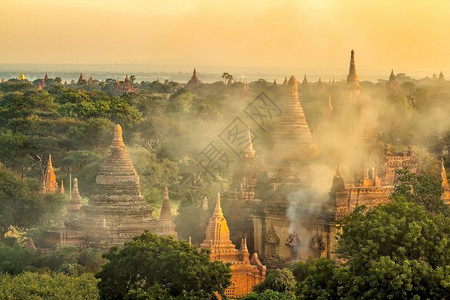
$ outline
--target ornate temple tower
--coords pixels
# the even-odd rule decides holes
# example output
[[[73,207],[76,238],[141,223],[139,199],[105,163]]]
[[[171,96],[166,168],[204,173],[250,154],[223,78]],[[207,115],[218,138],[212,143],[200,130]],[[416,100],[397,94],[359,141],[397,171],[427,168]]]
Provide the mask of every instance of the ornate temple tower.
[[[155,221],[151,214],[153,209],[146,202],[140,192],[139,185],[139,178],[131,161],[125,145],[122,138],[122,129],[120,125],[116,125],[114,129],[114,137],[108,154],[96,178],[96,193],[90,197],[88,204],[82,206],[80,219],[66,225],[66,228],[81,231],[85,233],[85,237],[86,246],[98,248],[108,248],[115,245],[119,246],[147,230],[155,232]]]
[[[176,231],[175,230],[175,225],[173,221],[170,207],[169,196],[169,192],[167,188],[167,186],[164,191],[162,206],[159,219],[157,223],[156,234],[164,236],[173,236],[174,240],[178,240],[178,235]]]
[[[45,172],[43,180],[43,192],[46,193],[56,193],[58,190],[58,185],[56,181],[56,178],[52,163],[51,155],[49,155],[48,164],[46,169]]]
[[[347,83],[352,89],[359,90],[360,88],[359,81],[356,72],[355,62],[354,55],[354,50],[351,50],[351,56],[349,69],[349,73],[347,77]]]
[[[26,80],[25,76],[23,72],[22,73],[21,71],[20,80]]]
[[[316,158],[318,154],[318,148],[313,142],[311,132],[298,97],[298,83],[295,77],[291,76],[288,82],[288,89],[287,96],[282,107],[282,113],[278,122],[278,124],[273,133],[274,145],[272,158],[277,164],[282,163],[290,164],[307,161]]]
[[[220,204],[220,193],[217,197],[216,207],[213,214],[209,221],[206,231],[206,236],[204,242],[199,246],[204,249],[210,249],[210,257],[211,261],[219,260],[231,263],[231,284],[225,291],[227,297],[233,297],[245,295],[250,293],[255,285],[261,282],[265,279],[266,271],[266,267],[261,264],[256,253],[249,259],[249,255],[245,239],[241,239],[241,247],[239,251],[230,240],[230,232]]]
[[[190,80],[187,82],[186,87],[189,88],[196,87],[202,84],[202,83],[199,79],[196,70],[196,68],[194,68],[193,74]]]

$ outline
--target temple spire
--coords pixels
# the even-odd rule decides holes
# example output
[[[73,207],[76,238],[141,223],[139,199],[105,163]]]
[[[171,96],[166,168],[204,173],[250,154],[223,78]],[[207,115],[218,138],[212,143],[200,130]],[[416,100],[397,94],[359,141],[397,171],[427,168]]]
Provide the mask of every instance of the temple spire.
[[[26,79],[23,72],[21,72],[20,79],[21,80],[25,80]]]
[[[171,208],[170,210],[169,194],[168,189],[169,188],[165,187],[161,211],[159,220],[162,221],[162,220],[167,221],[172,221]]]
[[[341,168],[339,160],[337,163],[337,166],[335,174],[336,177],[341,177]]]
[[[208,199],[206,195],[205,196],[203,199],[202,205],[202,209],[203,211],[207,211],[208,209]]]
[[[220,202],[220,193],[218,193],[217,196],[217,200],[215,209],[213,215],[213,217],[223,217],[223,214]]]
[[[112,146],[124,146],[124,144],[122,136],[122,129],[120,125],[121,124],[117,124],[114,129],[114,136],[112,144]]]
[[[43,183],[44,193],[54,193],[58,191],[58,185],[56,181],[56,178],[52,163],[51,155],[49,155],[48,164],[45,172],[44,179]]]
[[[395,81],[396,79],[395,75],[393,71],[393,69],[392,69],[389,77],[389,81]]]
[[[248,137],[247,143],[247,147],[244,149],[243,154],[246,157],[254,157],[256,152],[255,151],[253,147],[251,135],[251,131],[250,128],[247,128],[247,139]]]
[[[44,80],[48,80],[49,78],[47,73],[46,71],[44,78]]]
[[[355,89],[359,89],[360,88],[358,78],[356,72],[355,62],[354,55],[354,50],[351,50],[351,57],[350,62],[349,73],[347,77],[347,84],[352,85]]]
[[[82,199],[79,193],[78,183],[78,179],[76,178],[75,177],[73,185],[73,189],[71,197],[71,202],[76,203],[82,203]]]
[[[285,85],[289,84],[288,83],[287,77],[286,75],[282,84]]]
[[[298,83],[294,75],[292,75],[289,80],[288,83],[288,91],[289,95],[294,96],[298,98]]]

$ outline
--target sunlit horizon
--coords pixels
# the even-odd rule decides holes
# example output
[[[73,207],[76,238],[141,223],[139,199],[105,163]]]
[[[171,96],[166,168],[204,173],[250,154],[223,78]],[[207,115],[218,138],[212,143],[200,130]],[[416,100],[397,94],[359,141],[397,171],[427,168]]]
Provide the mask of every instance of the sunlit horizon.
[[[444,37],[449,26],[450,3],[445,1],[378,1],[374,2],[350,0],[338,1],[275,1],[271,0],[259,1],[173,1],[151,0],[108,1],[104,0],[91,1],[19,0],[15,1],[3,1],[0,22],[0,37],[4,46],[0,50],[0,64],[77,65],[109,65],[150,66],[155,68],[147,71],[162,71],[189,72],[194,66],[207,73],[241,69],[243,73],[282,73],[288,70],[298,76],[309,73],[313,76],[329,73],[335,76],[344,75],[348,69],[350,49],[355,49],[358,75],[362,77],[388,76],[390,69],[420,78],[441,72],[450,74],[450,41]]]

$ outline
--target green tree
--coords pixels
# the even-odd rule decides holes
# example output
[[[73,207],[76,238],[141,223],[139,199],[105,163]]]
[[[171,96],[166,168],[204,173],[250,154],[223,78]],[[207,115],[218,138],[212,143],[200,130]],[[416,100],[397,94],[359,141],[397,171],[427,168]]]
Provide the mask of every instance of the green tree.
[[[443,213],[448,217],[450,217],[449,207],[442,201],[441,196],[444,190],[440,182],[436,178],[418,173],[411,173],[407,169],[403,170],[396,170],[397,176],[398,176],[395,183],[395,190],[392,197],[404,197],[406,200],[414,202],[425,207],[426,210],[432,213]]]
[[[338,283],[334,277],[334,275],[338,267],[334,261],[326,258],[319,258],[317,261],[310,258],[304,262],[299,262],[293,265],[292,268],[298,282],[296,294],[298,295],[300,299],[338,299],[337,291],[338,287]]]
[[[123,299],[127,296],[139,294],[139,299],[144,299],[149,295],[153,296],[145,299],[160,299],[169,295],[178,299],[187,299],[185,295],[190,295],[192,299],[208,299],[213,296],[216,291],[223,296],[225,288],[230,284],[230,267],[219,261],[210,262],[207,252],[198,249],[184,241],[175,241],[171,238],[160,237],[147,232],[134,238],[132,242],[126,243],[120,251],[116,246],[103,256],[110,261],[95,276],[100,279],[98,286],[101,299]],[[155,293],[161,296],[160,298],[155,297]]]
[[[5,274],[0,274],[0,299],[34,299],[38,300],[43,299],[53,300],[66,299],[75,299],[79,300],[86,299],[98,299],[98,291],[96,287],[97,281],[92,274],[87,273],[80,276],[67,276],[61,273],[43,274],[27,272],[16,276],[12,276]]]
[[[267,290],[271,290],[277,292],[291,294],[293,294],[295,287],[295,279],[291,270],[287,269],[275,269],[270,272],[267,276],[264,281],[254,287],[253,290],[258,293],[261,293]]]
[[[258,293],[254,292],[244,297],[239,299],[243,300],[293,300],[296,298],[292,295],[283,293],[270,290],[266,290],[261,293]]]
[[[450,219],[439,213],[433,214],[427,211],[422,206],[398,196],[389,203],[375,208],[367,212],[364,207],[359,207],[343,221],[342,231],[338,242],[337,255],[347,261],[346,265],[338,269],[334,278],[342,285],[339,290],[340,295],[353,299],[393,299],[444,298],[450,294],[450,248],[448,244],[448,235],[450,231]]]

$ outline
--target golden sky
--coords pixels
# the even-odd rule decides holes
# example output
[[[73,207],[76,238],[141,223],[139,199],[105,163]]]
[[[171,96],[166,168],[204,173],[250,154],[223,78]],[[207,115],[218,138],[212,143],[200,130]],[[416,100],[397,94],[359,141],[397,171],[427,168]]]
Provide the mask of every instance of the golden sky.
[[[397,72],[415,72],[427,75],[442,71],[450,73],[450,1],[428,0],[271,0],[41,0],[0,0],[0,63],[79,64],[146,64],[196,66],[216,66],[254,68],[292,68],[303,74],[302,69],[347,69],[350,50],[355,49],[358,71],[385,70],[389,74],[391,67]]]

